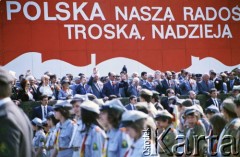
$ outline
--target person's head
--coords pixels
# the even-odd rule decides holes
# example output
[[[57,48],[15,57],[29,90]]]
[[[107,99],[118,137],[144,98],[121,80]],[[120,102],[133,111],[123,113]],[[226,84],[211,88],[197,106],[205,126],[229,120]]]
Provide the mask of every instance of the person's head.
[[[202,77],[203,81],[209,81],[210,77],[209,74],[204,74]]]
[[[34,117],[36,118],[32,119],[31,124],[32,122],[32,126],[34,131],[38,131],[38,130],[42,129],[42,120],[40,118]]]
[[[175,93],[173,89],[170,88],[166,90],[166,93],[167,97],[175,96]]]
[[[115,129],[119,128],[120,123],[121,119],[121,117],[123,113],[126,109],[125,108],[119,100],[112,100],[101,106],[100,111],[100,116],[101,124],[108,130],[115,128]]]
[[[210,96],[213,98],[217,98],[217,95],[218,93],[216,88],[212,88],[210,91]]]
[[[81,75],[83,76],[80,76],[80,83],[85,84],[87,80],[86,79],[85,75]]]
[[[62,122],[65,120],[70,118],[70,109],[72,109],[72,105],[68,103],[70,102],[66,101],[59,101],[61,102],[57,102],[57,104],[55,104],[53,108],[55,112],[55,114],[54,114],[56,119],[61,121]]]
[[[21,83],[20,81],[21,88],[25,90],[25,89],[29,89],[30,87],[30,83],[27,79],[23,78],[25,79],[22,79]]]
[[[73,112],[76,116],[80,117],[81,115],[81,111],[80,106],[83,101],[82,99],[73,99],[70,103],[72,104],[73,108]]]
[[[110,81],[114,81],[116,77],[116,74],[113,72],[109,72],[108,75]]]
[[[0,67],[0,99],[2,99],[10,96],[12,91],[11,86],[11,84],[14,79],[8,72],[4,70]]]
[[[229,74],[229,78],[230,80],[234,80],[235,78],[235,72],[230,72]]]
[[[132,79],[134,80],[132,81],[133,85],[138,86],[139,84],[139,78],[136,77]]]
[[[132,76],[133,80],[134,78],[138,78],[138,73],[137,72],[133,72]]]
[[[200,114],[197,110],[193,109],[186,109],[184,115],[184,117],[189,128],[193,128],[197,123],[200,117]]]
[[[143,80],[147,80],[147,72],[143,71],[145,72],[141,72],[141,77]]]
[[[216,114],[212,116],[209,120],[209,121],[212,126],[213,131],[213,135],[221,136],[220,135],[221,133],[226,124],[226,120],[224,118],[222,114]]]
[[[177,77],[176,72],[175,71],[171,71],[172,75],[172,79],[176,79]]]
[[[160,98],[159,93],[155,91],[153,91],[153,94],[151,102],[154,103],[159,102]]]
[[[41,79],[43,83],[44,87],[45,86],[49,85],[49,81],[50,77],[47,75],[43,75]]]
[[[196,93],[193,91],[189,91],[189,98],[192,99],[196,99]]]
[[[165,74],[165,75],[169,81],[170,80],[172,79],[172,73],[170,71],[166,71]]]
[[[232,119],[237,118],[237,115],[235,111],[235,107],[236,107],[233,101],[234,100],[227,98],[229,99],[225,99],[222,104],[222,112],[226,120],[229,121]]]
[[[163,111],[158,111],[158,112],[155,117],[156,118],[154,118],[156,122],[157,128],[162,129],[166,129],[170,124],[171,126],[173,117],[167,110],[161,110]]]
[[[31,75],[26,78],[29,82],[31,86],[35,84],[35,78]]]
[[[154,74],[154,78],[157,80],[161,79],[161,71],[157,70],[156,70]]]
[[[45,106],[48,104],[48,96],[46,95],[42,95],[41,98],[41,103],[44,107]]]
[[[145,102],[150,103],[152,98],[153,93],[150,91],[146,89],[143,89],[140,93],[140,100],[141,102]]]
[[[137,102],[137,97],[133,95],[132,94],[129,98],[129,103],[134,104],[138,103]]]
[[[50,80],[52,84],[56,83],[57,79],[57,78],[56,74],[52,74],[51,76],[50,74]]]
[[[184,69],[183,68],[180,72],[183,77],[187,76],[186,75],[186,70]]]
[[[240,93],[240,85],[234,85],[232,90],[232,94],[234,98],[235,97]]]
[[[64,80],[62,80],[61,84],[63,89],[65,89],[63,90],[69,89],[70,83],[68,79]]]
[[[220,78],[224,81],[222,82],[227,82],[228,81],[228,77],[226,73],[222,72],[220,76],[222,77]]]
[[[240,116],[240,94],[238,94],[235,99],[234,102],[236,105],[236,112],[237,114],[239,118]]]
[[[213,70],[209,72],[210,76],[210,79],[214,79],[216,76],[216,72]]]
[[[215,106],[215,105],[211,105],[205,109],[205,113],[207,118],[209,119],[214,115],[218,113],[219,113],[219,111],[218,107]]]
[[[47,123],[50,128],[55,127],[53,126],[57,126],[55,125],[60,121],[56,119],[54,115],[54,112],[50,112],[48,113],[46,119],[47,117]]]
[[[74,80],[75,84],[80,84],[81,80],[80,82],[80,76],[76,76],[75,78],[74,76]]]
[[[154,78],[153,74],[151,74],[149,73],[147,77],[148,82],[152,82]]]
[[[148,115],[140,111],[136,111],[134,110],[132,111],[126,111],[123,113],[121,123],[123,125],[121,126],[126,128],[126,133],[135,141],[141,137],[143,133],[143,131],[146,127],[146,120],[148,116]]]

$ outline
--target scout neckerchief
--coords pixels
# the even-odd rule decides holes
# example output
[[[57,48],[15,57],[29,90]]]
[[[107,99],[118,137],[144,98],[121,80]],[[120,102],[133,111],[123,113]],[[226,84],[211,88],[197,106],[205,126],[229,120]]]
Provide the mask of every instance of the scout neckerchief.
[[[108,147],[108,140],[110,139],[106,138],[105,138],[102,149],[102,157],[107,157]]]
[[[83,140],[81,147],[80,153],[80,157],[84,157],[85,155],[85,146],[86,140],[88,136],[88,134],[87,132]]]
[[[58,128],[58,131],[57,131],[55,136],[54,145],[57,150],[59,150],[59,138],[60,132],[60,128]]]
[[[134,148],[133,144],[126,152],[124,156],[125,157],[129,156],[127,155],[129,154],[131,154],[133,150]],[[131,152],[131,153],[130,153],[130,152]]]

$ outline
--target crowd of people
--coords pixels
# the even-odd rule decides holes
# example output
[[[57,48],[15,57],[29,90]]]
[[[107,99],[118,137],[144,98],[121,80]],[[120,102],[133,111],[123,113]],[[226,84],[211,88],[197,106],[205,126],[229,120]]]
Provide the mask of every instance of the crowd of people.
[[[4,133],[0,132],[0,156],[21,156],[16,153],[19,149],[23,150],[21,140],[16,140],[14,129],[21,130],[19,134],[19,138],[24,139],[25,144],[31,138],[31,146],[27,145],[26,151],[30,149],[34,157],[109,157],[168,156],[216,156],[220,157],[225,156],[240,156],[240,81],[239,79],[240,69],[230,73],[224,72],[218,75],[214,70],[209,71],[209,74],[191,74],[184,69],[178,74],[168,71],[164,73],[157,71],[153,74],[142,72],[140,78],[137,73],[133,73],[131,77],[128,76],[125,65],[119,76],[110,71],[107,77],[101,78],[97,69],[93,68],[93,74],[88,78],[83,74],[73,78],[72,75],[68,74],[59,80],[55,75],[48,72],[44,74],[39,85],[34,77],[30,74],[19,79],[19,82],[13,81],[12,76],[5,71],[0,73],[0,124],[6,127],[10,121],[11,123],[8,127],[15,126]],[[31,118],[32,128],[30,131],[25,127],[19,128],[17,123],[12,123],[10,118],[15,111],[20,112],[16,105],[22,101],[40,101],[41,105],[33,109],[33,113]],[[209,98],[205,105],[201,104],[196,98],[196,94],[206,94]],[[221,100],[217,97],[219,93],[232,93],[225,100]],[[121,97],[129,97],[129,104],[124,106],[119,99]],[[54,106],[48,105],[49,100],[58,100]],[[188,99],[180,99],[178,95],[187,95]],[[31,130],[34,130],[34,137],[31,136]],[[24,157],[30,157],[25,151]],[[25,134],[21,129],[28,130]],[[6,93],[7,89],[13,91]],[[15,100],[15,105],[11,102]],[[15,108],[10,110],[10,106]],[[17,144],[18,148],[14,148]],[[11,149],[16,151],[8,151]]]

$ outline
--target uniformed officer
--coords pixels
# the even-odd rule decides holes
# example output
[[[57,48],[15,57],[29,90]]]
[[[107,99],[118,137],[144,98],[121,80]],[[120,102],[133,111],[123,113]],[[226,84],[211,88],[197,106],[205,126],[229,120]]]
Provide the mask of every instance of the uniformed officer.
[[[158,150],[161,157],[175,156],[175,152],[172,152],[173,145],[177,143],[176,136],[177,138],[177,130],[175,129],[174,128],[172,123],[173,117],[167,110],[161,110],[163,111],[159,111],[155,117],[156,123],[158,128],[162,130],[164,130],[163,131],[158,138],[159,148],[159,150]]]
[[[86,96],[84,95],[80,95],[76,94],[71,102],[70,102],[73,106],[73,111],[75,115],[74,120],[75,122],[76,120],[76,125],[77,125],[74,130],[72,136],[72,138],[70,142],[70,147],[72,147],[73,151],[73,157],[79,157],[80,155],[80,147],[83,139],[81,134],[81,130],[83,130],[83,126],[82,121],[80,107],[81,103],[82,103],[86,100]]]
[[[107,132],[108,141],[107,150],[107,156],[110,157],[123,157],[125,153],[131,144],[131,142],[130,137],[126,134],[124,129],[119,129],[119,127],[121,119],[122,114],[126,111],[125,107],[124,107],[120,101],[120,100],[115,99],[108,102],[100,108],[101,114],[100,112],[100,117],[101,123]]]
[[[235,112],[235,105],[232,99],[225,99],[222,104],[222,112],[224,116],[224,117],[227,121],[227,123],[221,133],[218,141],[217,150],[217,154],[219,157],[226,156],[233,156],[238,154],[240,149],[239,143],[239,139],[240,139],[239,135],[240,125],[240,120]]]
[[[44,147],[44,142],[46,138],[44,131],[42,127],[42,120],[36,117],[32,120],[33,130],[36,131],[35,135],[33,139],[34,156],[37,157],[46,157],[46,151]]]
[[[104,131],[99,124],[97,119],[99,118],[100,110],[99,111],[99,106],[95,103],[91,101],[85,101],[80,105],[81,111],[82,122],[84,127],[83,128],[81,131],[82,135],[82,143],[80,149],[80,157],[106,157],[107,139],[107,137]]]
[[[205,156],[206,152],[206,142],[204,139],[200,140],[197,140],[202,138],[200,137],[204,137],[206,136],[206,132],[205,128],[203,124],[199,119],[200,119],[200,115],[199,111],[194,108],[189,108],[185,110],[184,117],[186,122],[185,135],[185,149],[186,147],[185,154],[186,156],[189,155]]]
[[[126,128],[126,131],[132,139],[133,140],[133,144],[131,146],[127,151],[124,156],[125,157],[135,157],[154,156],[158,156],[154,145],[152,145],[152,143],[150,135],[151,134],[146,128],[146,120],[148,117],[148,115],[140,111],[132,110],[130,111],[126,111],[123,113],[121,123],[123,125],[121,126]]]
[[[54,115],[54,112],[49,112],[47,115],[47,123],[50,129],[49,130],[47,137],[45,146],[47,151],[47,157],[51,157],[53,153],[54,149],[54,143],[56,136],[55,137],[56,133],[56,126],[59,121],[59,120],[56,119]]]
[[[153,105],[151,101],[153,93],[152,92],[152,91],[146,89],[142,89],[142,91],[140,93],[140,102],[147,102],[148,106],[149,114],[152,116],[150,117],[154,117],[156,115],[157,111],[157,110],[154,105]]]
[[[57,153],[57,157],[72,157],[73,153],[73,150],[70,148],[69,147],[70,142],[73,132],[75,125],[71,119],[70,121],[70,111],[68,110],[72,109],[72,105],[67,101],[62,101],[60,100],[55,104],[53,108],[55,112],[55,118],[60,121],[57,125],[56,137],[56,141],[53,143],[56,143],[56,147],[53,153],[53,156],[56,156]]]

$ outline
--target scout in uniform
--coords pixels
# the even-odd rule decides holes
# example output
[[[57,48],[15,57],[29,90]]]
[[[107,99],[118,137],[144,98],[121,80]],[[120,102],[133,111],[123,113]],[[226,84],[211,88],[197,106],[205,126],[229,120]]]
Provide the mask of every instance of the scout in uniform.
[[[130,147],[125,154],[124,157],[137,157],[154,156],[158,156],[154,145],[153,145],[151,140],[149,136],[150,136],[150,134],[146,128],[146,120],[149,116],[146,114],[140,111],[130,110],[132,111],[125,111],[122,116],[121,125],[126,128],[126,131],[132,139],[133,140],[133,144]]]
[[[49,112],[47,115],[47,123],[50,129],[49,130],[45,146],[47,151],[47,157],[51,157],[53,153],[54,149],[54,143],[56,136],[55,137],[56,133],[56,126],[59,121],[55,118],[54,113],[55,112]]]
[[[73,150],[73,156],[71,157],[79,157],[80,155],[80,148],[82,141],[83,138],[82,137],[81,130],[83,130],[83,126],[82,121],[80,107],[81,103],[83,103],[86,98],[86,96],[84,95],[80,95],[76,94],[71,102],[70,102],[73,106],[73,111],[75,115],[74,120],[75,122],[76,120],[76,125],[77,125],[74,130],[72,136],[72,138],[70,142],[70,146]]]
[[[173,145],[177,143],[176,136],[177,138],[177,130],[173,128],[172,122],[173,116],[166,110],[161,110],[163,111],[159,111],[155,117],[155,118],[157,125],[158,128],[163,130],[163,131],[158,138],[159,147],[159,153],[161,157],[165,157],[172,156],[176,153],[172,152]]]
[[[54,108],[55,114],[55,118],[60,121],[57,125],[56,138],[55,142],[53,143],[56,143],[56,148],[54,149],[53,156],[54,157],[57,155],[57,157],[72,157],[73,151],[69,146],[72,135],[75,125],[70,118],[70,114],[69,110],[72,109],[72,105],[67,101],[58,101],[57,104],[55,104],[53,108]]]
[[[206,132],[205,128],[203,124],[199,119],[200,119],[200,115],[199,111],[194,108],[188,108],[185,110],[184,117],[186,122],[185,135],[185,149],[186,147],[185,154],[186,156],[191,155],[195,155],[203,157],[207,153],[206,150],[206,144],[205,140],[200,140],[197,142],[195,139],[195,144],[194,142],[194,137],[200,138],[202,136],[206,136]],[[197,145],[198,144],[198,147]]]
[[[99,106],[95,103],[91,101],[84,101],[80,106],[81,110],[82,122],[84,127],[83,128],[81,131],[82,135],[82,143],[80,149],[80,157],[106,157],[107,139],[107,137],[104,131],[100,126],[97,120],[99,116],[100,112],[99,110]]]
[[[239,136],[240,126],[240,120],[235,112],[235,107],[236,107],[232,99],[225,99],[222,104],[222,112],[224,116],[224,117],[227,121],[227,123],[221,133],[218,141],[217,150],[217,154],[219,157],[226,156],[232,156],[237,155],[235,156],[240,156],[239,152],[240,148],[239,144],[240,134]],[[226,146],[226,143],[227,144],[229,145]],[[223,146],[225,145],[225,149]],[[230,137],[230,138],[228,137],[229,135]]]
[[[42,128],[42,120],[38,118],[35,118],[32,120],[33,130],[36,131],[35,135],[33,139],[33,146],[34,156],[37,157],[46,157],[46,150],[44,148],[44,142],[46,137],[43,129]]]
[[[207,120],[210,120],[212,116],[218,113],[219,113],[219,111],[218,107],[215,106],[215,105],[211,105],[205,109],[205,113],[207,118],[209,119]]]
[[[100,119],[104,127],[106,128],[108,140],[107,151],[107,156],[110,157],[123,157],[130,145],[130,137],[126,134],[124,129],[120,129],[119,126],[123,112],[127,111],[126,110],[125,108],[119,100],[116,99],[108,102],[100,108],[101,113],[100,114]]]
[[[151,100],[153,95],[152,91],[146,89],[142,89],[142,91],[140,93],[140,102],[145,102],[147,103],[150,116],[153,117],[156,115],[157,111],[157,110],[153,104],[152,104]]]

